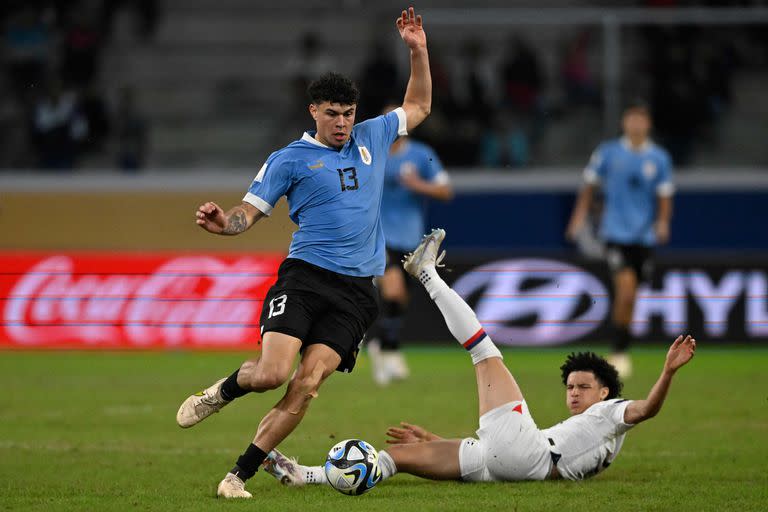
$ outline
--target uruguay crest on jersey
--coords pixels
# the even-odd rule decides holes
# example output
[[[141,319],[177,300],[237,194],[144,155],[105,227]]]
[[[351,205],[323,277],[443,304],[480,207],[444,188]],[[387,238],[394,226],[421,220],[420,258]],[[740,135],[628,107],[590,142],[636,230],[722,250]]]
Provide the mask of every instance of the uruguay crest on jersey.
[[[370,165],[372,161],[372,157],[369,151],[365,146],[359,145],[358,144],[358,149],[362,160],[365,165]]]
[[[656,175],[657,171],[657,167],[654,162],[650,160],[646,160],[643,164],[642,169],[643,174],[647,180],[652,180]]]

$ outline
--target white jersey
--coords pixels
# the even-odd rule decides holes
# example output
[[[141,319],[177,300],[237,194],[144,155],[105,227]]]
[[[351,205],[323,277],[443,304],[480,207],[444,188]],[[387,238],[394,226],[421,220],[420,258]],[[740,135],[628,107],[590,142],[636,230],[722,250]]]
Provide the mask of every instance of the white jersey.
[[[624,422],[624,412],[631,401],[623,399],[611,399],[594,404],[582,413],[571,417],[552,427],[541,431],[549,439],[552,453],[560,456],[556,463],[558,471],[563,478],[571,480],[581,480],[595,475],[608,467],[617,455],[623,443],[625,434],[633,425]]]

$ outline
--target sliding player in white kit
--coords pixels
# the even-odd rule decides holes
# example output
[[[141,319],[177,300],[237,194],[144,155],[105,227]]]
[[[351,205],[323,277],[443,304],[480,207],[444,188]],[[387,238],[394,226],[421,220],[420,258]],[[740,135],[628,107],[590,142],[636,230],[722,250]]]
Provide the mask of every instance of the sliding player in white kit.
[[[563,381],[566,387],[566,401],[571,417],[548,429],[538,429],[516,381],[503,363],[501,353],[484,331],[471,308],[441,279],[436,270],[444,255],[436,256],[445,234],[444,230],[433,230],[404,262],[405,269],[419,279],[441,311],[452,334],[470,353],[475,367],[479,397],[479,438],[445,439],[415,425],[403,424],[388,430],[392,446],[378,453],[384,480],[399,472],[436,480],[506,481],[561,479],[580,480],[593,476],[608,467],[620,451],[627,431],[639,423],[655,416],[661,409],[675,372],[693,358],[697,342],[690,336],[678,336],[668,351],[661,375],[644,400],[620,399],[621,383],[616,369],[594,353],[571,354],[561,368]],[[284,484],[297,485],[327,483],[323,468],[303,466],[273,450],[264,462],[265,469]]]

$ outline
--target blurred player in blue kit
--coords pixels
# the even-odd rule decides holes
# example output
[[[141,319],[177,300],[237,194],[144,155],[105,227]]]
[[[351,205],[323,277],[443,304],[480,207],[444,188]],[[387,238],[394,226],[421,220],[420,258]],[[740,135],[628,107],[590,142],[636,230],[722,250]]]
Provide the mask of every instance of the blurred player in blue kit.
[[[580,191],[566,233],[567,238],[575,240],[586,227],[587,216],[597,187],[602,189],[604,203],[599,235],[606,245],[605,255],[614,283],[612,314],[613,331],[611,363],[625,378],[631,374],[632,366],[628,351],[631,337],[630,329],[639,282],[650,280],[653,269],[653,247],[669,241],[674,187],[672,180],[672,164],[668,153],[650,140],[651,118],[649,108],[640,100],[628,105],[623,114],[622,121],[623,136],[603,143],[596,149],[584,171],[584,185]]]
[[[454,196],[449,177],[434,150],[425,144],[402,136],[391,147],[385,170],[381,217],[386,243],[387,264],[384,274],[379,280],[379,290],[381,298],[381,312],[375,326],[369,334],[370,339],[367,345],[372,364],[373,378],[378,385],[388,385],[391,381],[408,378],[409,370],[400,348],[400,335],[409,298],[409,281],[401,264],[402,259],[417,247],[425,230],[425,214],[426,198],[448,201]],[[394,104],[384,108],[385,113],[395,108]]]
[[[394,141],[419,125],[430,114],[432,90],[426,38],[421,19],[411,8],[396,19],[397,30],[410,51],[411,72],[402,105],[383,115],[355,125],[355,116],[359,92],[349,79],[331,72],[309,85],[309,111],[317,127],[271,155],[260,169],[241,203],[226,212],[212,201],[202,204],[196,212],[196,223],[213,234],[232,235],[243,233],[264,216],[269,216],[280,197],[287,196],[290,217],[297,225],[287,258],[280,266],[277,281],[266,295],[261,313],[262,350],[258,358],[244,362],[233,374],[188,397],[179,408],[176,423],[185,428],[195,425],[236,399],[250,392],[262,393],[288,384],[283,396],[259,423],[255,437],[218,486],[217,495],[224,498],[252,498],[243,485],[254,475],[269,451],[276,447],[298,426],[322,383],[336,370],[348,372],[354,368],[360,342],[378,314],[378,298],[372,279],[385,273],[385,242],[380,217],[380,208],[387,156]],[[294,361],[300,353],[300,362],[294,372]]]

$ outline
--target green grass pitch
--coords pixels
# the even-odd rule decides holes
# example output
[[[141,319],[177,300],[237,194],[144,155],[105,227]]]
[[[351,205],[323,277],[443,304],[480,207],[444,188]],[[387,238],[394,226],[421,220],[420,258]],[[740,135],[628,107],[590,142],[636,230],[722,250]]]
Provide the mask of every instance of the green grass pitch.
[[[215,486],[250,441],[261,415],[279,398],[279,392],[245,397],[195,428],[182,431],[174,422],[180,400],[232,371],[246,355],[230,353],[45,353],[0,352],[0,510],[45,511],[345,510],[398,511],[415,510],[608,511],[768,510],[768,350],[761,348],[725,349],[700,344],[695,360],[679,372],[661,415],[629,433],[620,456],[608,470],[592,480],[485,484],[437,483],[400,475],[360,497],[346,497],[328,487],[284,488],[261,471],[246,485],[256,499],[229,503],[215,499]],[[410,380],[381,390],[372,384],[368,362],[363,355],[354,374],[335,374],[320,391],[301,427],[281,446],[282,450],[306,463],[320,463],[336,440],[359,436],[381,449],[386,427],[403,420],[423,425],[444,436],[472,436],[477,422],[474,374],[469,358],[459,347],[423,348],[408,350],[413,376]],[[564,418],[566,411],[558,368],[569,348],[505,350],[505,359],[522,388],[537,423],[544,428]],[[625,384],[625,397],[644,397],[657,376],[663,360],[664,348],[642,348],[635,351],[636,375]]]

